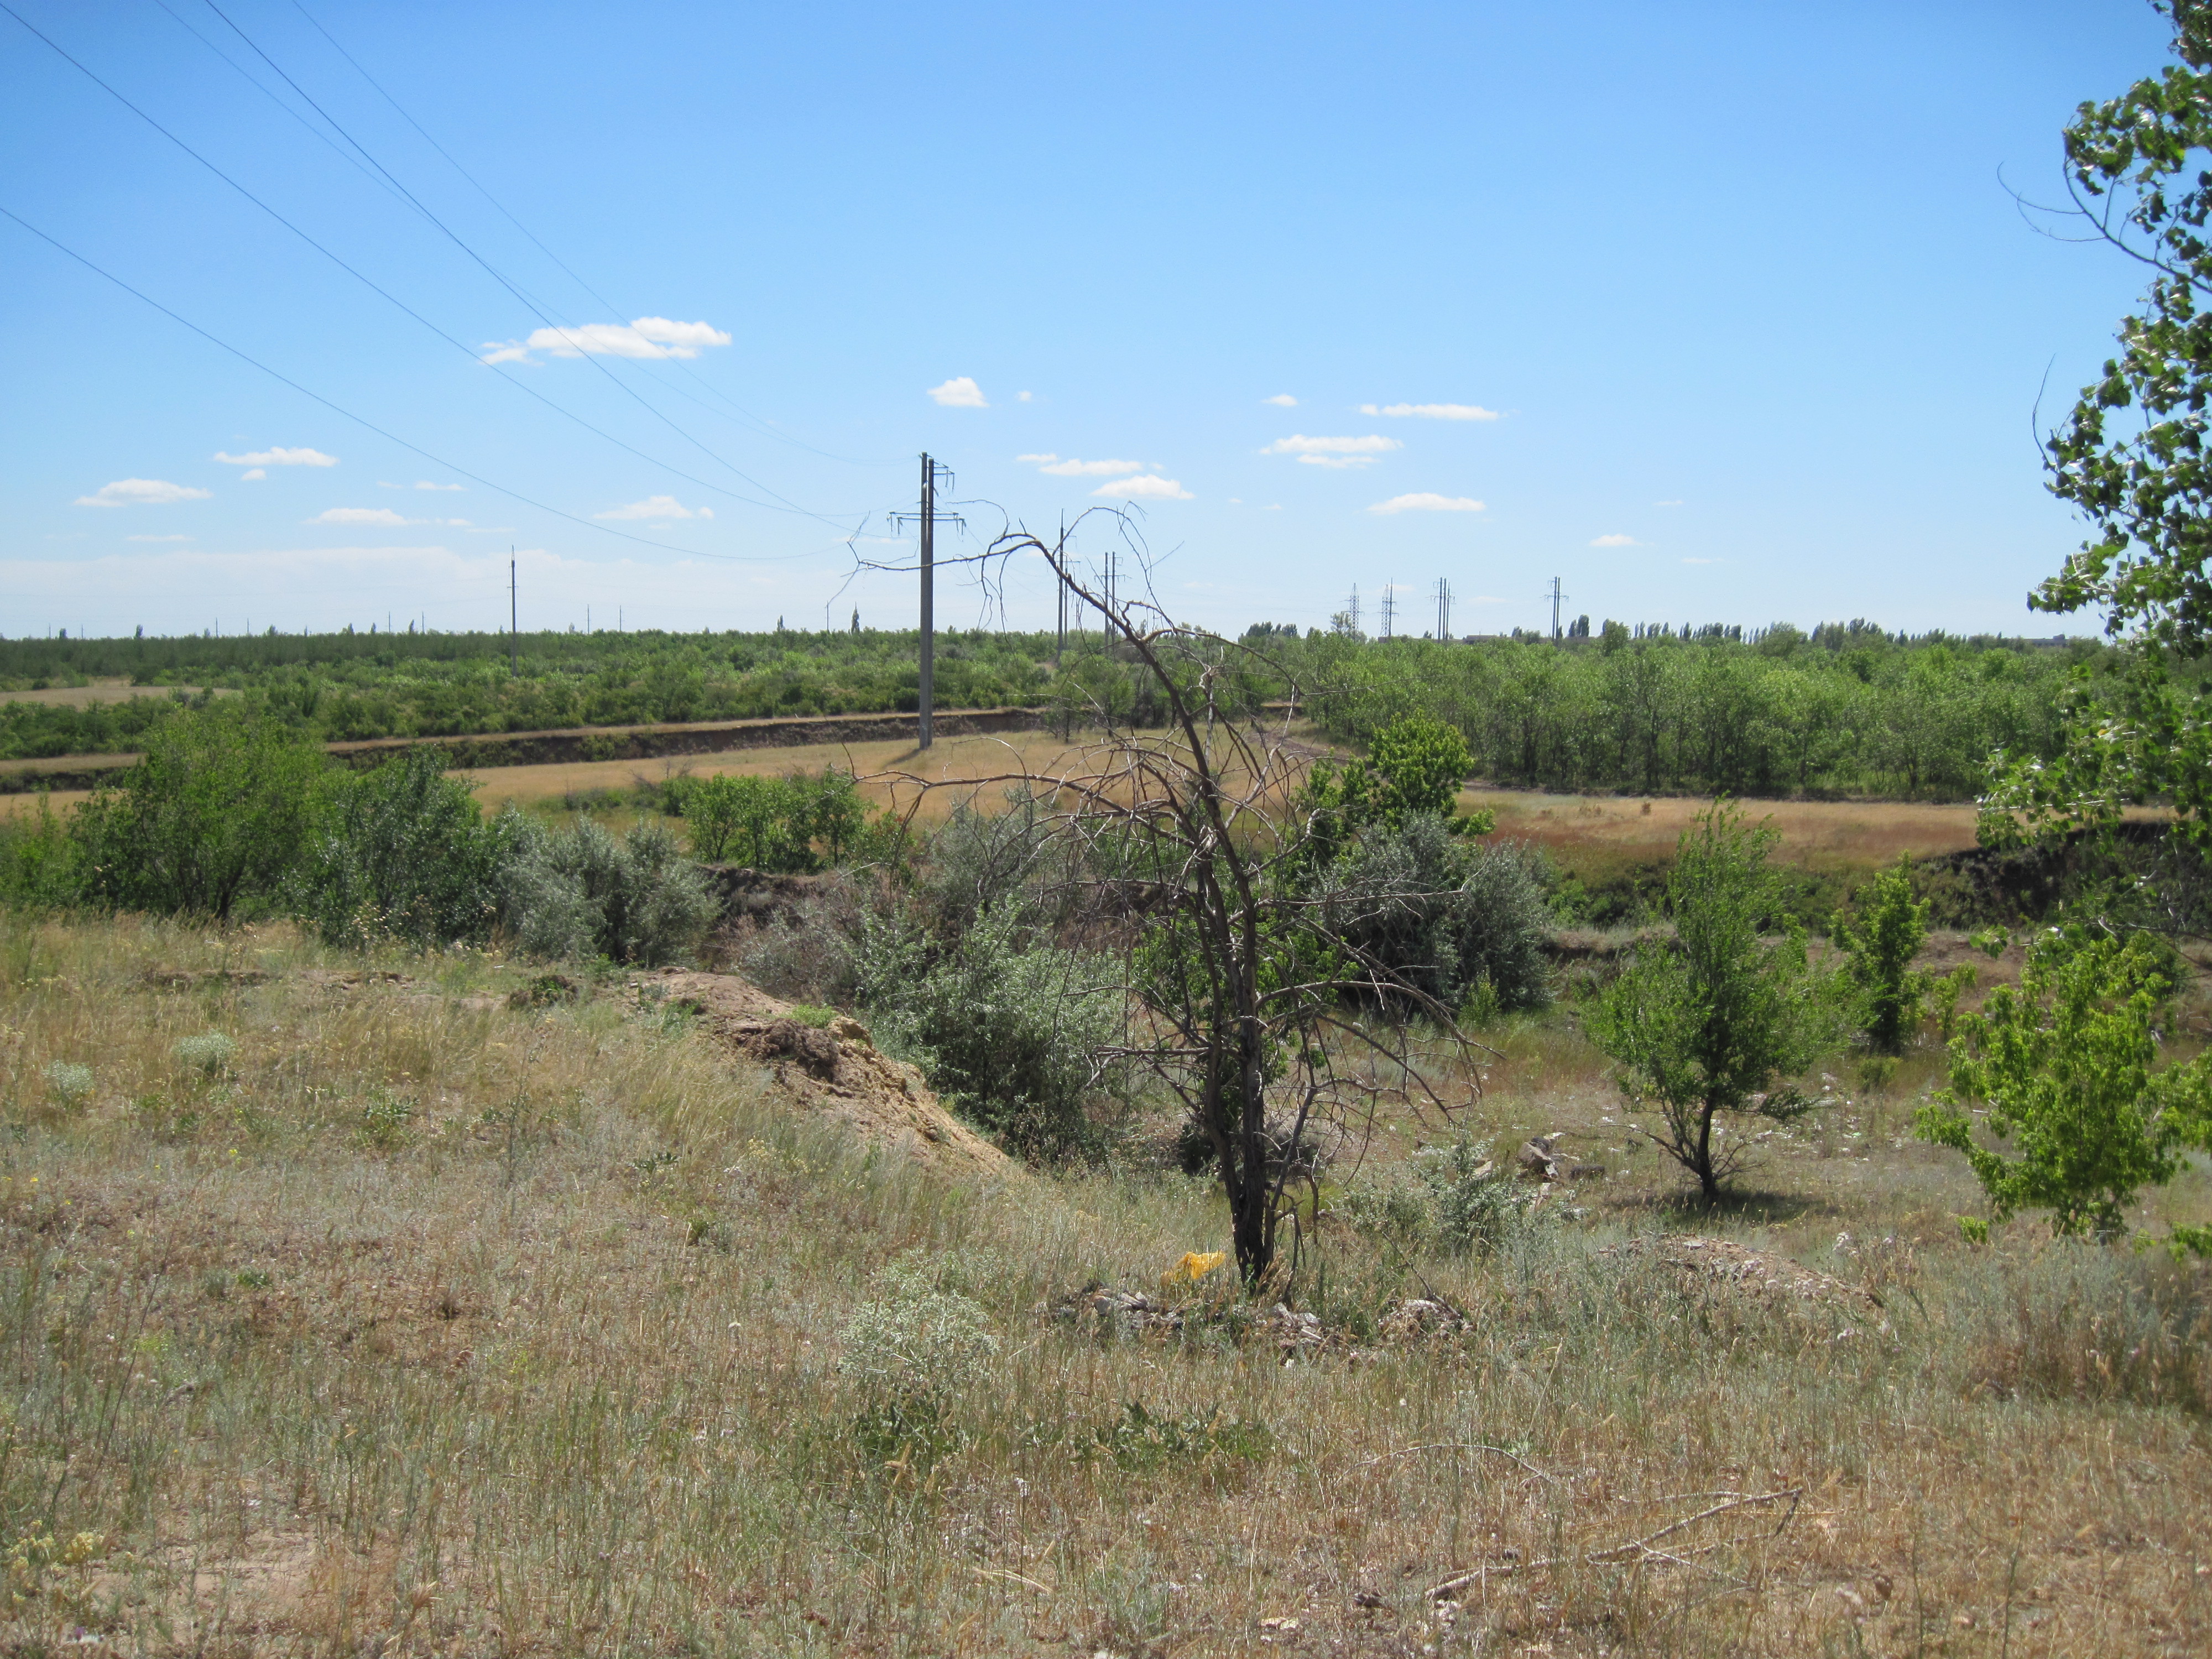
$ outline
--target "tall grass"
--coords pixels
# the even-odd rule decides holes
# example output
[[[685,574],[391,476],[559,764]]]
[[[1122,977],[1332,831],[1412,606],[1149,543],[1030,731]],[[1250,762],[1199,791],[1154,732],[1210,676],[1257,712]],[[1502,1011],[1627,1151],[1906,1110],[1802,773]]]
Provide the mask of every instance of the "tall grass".
[[[1881,1294],[1878,1315],[1776,1304],[1680,1273],[1602,1218],[1523,1229],[1491,1254],[1407,1260],[1323,1224],[1322,1267],[1287,1292],[1336,1334],[1326,1350],[1284,1350],[1265,1317],[1202,1279],[1180,1333],[1148,1336],[1040,1311],[1091,1282],[1152,1291],[1181,1253],[1218,1247],[1219,1205],[1205,1186],[1164,1174],[963,1186],[836,1138],[686,1023],[611,993],[573,1006],[509,1007],[527,973],[486,956],[337,957],[289,933],[8,921],[0,951],[0,1362],[8,1371],[0,1513],[10,1597],[0,1644],[27,1651],[90,1632],[118,1651],[772,1653],[1309,1651],[2132,1652],[2200,1650],[2211,1629],[2201,1526],[2208,1499],[2201,1277],[2111,1252],[1853,1245],[1811,1263]],[[866,1368],[838,1365],[851,1314],[901,1262],[980,1304],[998,1346],[992,1371],[886,1438]],[[1464,1333],[1394,1340],[1378,1316],[1395,1298],[1433,1291],[1470,1317]],[[55,1060],[90,1068],[91,1092],[64,1101],[43,1079]],[[178,1045],[214,1032],[234,1045],[215,1068]],[[1689,1514],[1779,1492],[1624,1551]]]

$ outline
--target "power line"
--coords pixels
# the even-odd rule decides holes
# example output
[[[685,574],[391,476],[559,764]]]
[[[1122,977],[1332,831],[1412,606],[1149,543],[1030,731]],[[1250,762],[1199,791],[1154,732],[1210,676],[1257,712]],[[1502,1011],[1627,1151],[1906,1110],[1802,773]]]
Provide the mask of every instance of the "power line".
[[[738,556],[689,549],[623,532],[550,506],[480,476],[411,442],[326,398],[204,329],[39,228],[2,204],[0,213],[59,252],[215,345],[333,412],[422,458],[508,498],[598,532],[640,544],[681,554],[736,562],[778,562],[813,556],[813,552],[783,556]]]
[[[291,87],[343,138],[400,192],[429,223],[550,328],[574,332],[573,325],[558,323],[527,294],[489,262],[440,218],[364,147],[272,58],[231,20],[213,0],[203,0],[210,10]],[[735,476],[770,495],[789,509],[817,517],[730,462],[655,406],[599,360],[599,355],[586,350],[581,354],[609,381],[682,438]]]
[[[560,270],[612,315],[619,316],[623,310],[598,290],[557,255],[430,134],[299,0],[293,0],[294,8],[321,34],[331,47],[449,166]],[[894,465],[895,461],[866,461],[828,452],[778,430],[774,423],[739,404],[678,359],[667,359],[679,372],[765,435],[823,458],[854,465]],[[665,388],[714,414],[723,412],[678,387],[662,383]]]
[[[172,131],[30,22],[3,0],[0,8],[65,60],[185,153],[289,231],[398,309],[477,363],[491,371],[500,380],[538,401],[597,436],[647,463],[698,486],[764,510],[791,512],[843,530],[840,521],[796,505],[759,501],[693,475],[635,447],[535,390],[483,362],[477,352],[404,302],[295,224]]]

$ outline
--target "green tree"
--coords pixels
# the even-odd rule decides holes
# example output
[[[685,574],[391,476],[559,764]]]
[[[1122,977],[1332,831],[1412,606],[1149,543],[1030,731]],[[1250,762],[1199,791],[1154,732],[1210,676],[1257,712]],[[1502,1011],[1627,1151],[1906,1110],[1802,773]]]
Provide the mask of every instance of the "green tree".
[[[1788,1123],[1814,1103],[1784,1081],[1801,1074],[1836,1046],[1847,1029],[1849,1000],[1838,974],[1809,963],[1802,933],[1792,922],[1782,938],[1766,939],[1762,930],[1784,915],[1782,885],[1767,861],[1775,831],[1747,826],[1740,811],[1723,801],[1705,811],[1683,833],[1666,892],[1676,939],[1645,952],[1608,988],[1589,1023],[1593,1040],[1621,1066],[1623,1088],[1633,1097],[1655,1103],[1664,1118],[1654,1142],[1697,1178],[1705,1200],[1713,1202],[1748,1152],[1741,1136],[1729,1139],[1716,1121],[1722,1114],[1746,1114]]]
[[[709,862],[720,862],[738,830],[741,803],[736,779],[726,775],[718,775],[692,782],[682,793],[681,803],[694,856]]]
[[[2054,1234],[2113,1239],[2127,1232],[2125,1215],[2140,1188],[2167,1182],[2186,1167],[2186,1149],[2212,1150],[2212,1053],[2182,1065],[2157,1066],[2160,1030],[2169,1025],[2177,978],[2172,952],[2142,933],[2120,940],[2075,929],[2045,933],[2032,946],[2021,985],[1995,989],[1979,1013],[1960,1016],[1952,1044],[1949,1086],[1917,1117],[1920,1139],[1954,1148],[1967,1157],[2000,1223],[2025,1208],[2049,1209]],[[1984,1104],[1990,1135],[2019,1145],[2013,1158],[1977,1141],[1973,1121],[1961,1106]],[[2176,1228],[2172,1246],[2212,1255],[2212,1227]]]
[[[1913,902],[1909,856],[1901,855],[1896,865],[1881,873],[1856,895],[1854,913],[1838,912],[1832,932],[1832,941],[1848,954],[1847,969],[1861,996],[1865,1035],[1880,1054],[1901,1054],[1919,1023],[1930,981],[1929,976],[1910,967],[1925,940],[1929,902]]]
[[[1455,817],[1456,797],[1474,764],[1462,733],[1427,714],[1416,713],[1400,716],[1374,732],[1368,757],[1356,759],[1340,769],[1325,760],[1314,764],[1300,802],[1309,816],[1316,852],[1323,863],[1331,860],[1362,830],[1372,824],[1396,831],[1416,816],[1441,818],[1455,835],[1486,835],[1494,828],[1495,815],[1485,810]]]
[[[318,782],[328,764],[323,753],[295,730],[219,702],[160,726],[149,734],[142,760],[100,788],[79,810],[75,827],[83,857],[88,896],[125,908],[203,915],[227,921],[241,905],[272,901],[285,890],[307,845]]]
[[[2212,653],[2212,586],[2204,566],[2212,536],[2204,506],[2212,486],[2204,410],[2212,394],[2212,320],[2201,309],[2212,288],[2212,7],[2203,0],[2156,0],[2172,21],[2174,63],[2106,103],[2083,105],[2065,133],[2066,173],[2078,209],[2094,231],[2144,262],[2152,272],[2142,309],[2119,324],[2118,349],[2045,448],[2051,489],[2089,520],[2094,534],[2029,597],[2033,608],[2062,614],[2094,606],[2105,612],[2106,634],[2127,647],[2119,672],[2098,681],[2082,675],[2069,698],[2066,749],[2054,763],[2014,754],[1990,802],[1992,834],[2005,832],[2000,812],[2022,812],[2032,825],[2112,822],[2128,800],[2170,798],[2192,834],[2212,833],[2212,690],[2193,668]]]

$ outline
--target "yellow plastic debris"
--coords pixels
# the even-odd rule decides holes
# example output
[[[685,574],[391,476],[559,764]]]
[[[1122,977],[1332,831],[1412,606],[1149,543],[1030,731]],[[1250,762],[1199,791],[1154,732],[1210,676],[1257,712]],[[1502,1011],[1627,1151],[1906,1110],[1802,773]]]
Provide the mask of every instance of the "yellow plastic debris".
[[[1175,1266],[1162,1275],[1162,1285],[1168,1286],[1182,1284],[1194,1284],[1221,1266],[1226,1259],[1226,1252],[1217,1251],[1206,1253],[1186,1252]]]

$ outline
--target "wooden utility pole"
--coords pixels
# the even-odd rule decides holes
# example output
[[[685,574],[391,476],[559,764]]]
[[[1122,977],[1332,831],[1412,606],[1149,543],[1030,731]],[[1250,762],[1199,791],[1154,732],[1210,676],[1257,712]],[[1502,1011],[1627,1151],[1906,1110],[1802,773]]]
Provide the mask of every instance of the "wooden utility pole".
[[[519,678],[519,600],[517,595],[517,566],[511,544],[510,574],[510,611],[511,678]]]

